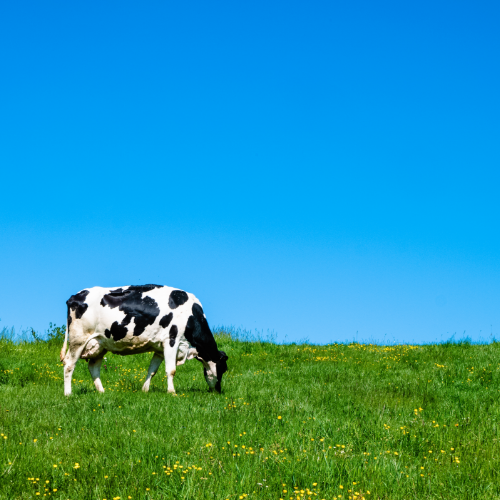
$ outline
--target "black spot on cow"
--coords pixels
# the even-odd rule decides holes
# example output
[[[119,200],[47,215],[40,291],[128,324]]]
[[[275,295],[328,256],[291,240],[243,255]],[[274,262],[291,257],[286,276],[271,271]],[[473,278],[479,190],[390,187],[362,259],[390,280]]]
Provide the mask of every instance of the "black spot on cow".
[[[68,330],[72,320],[70,310],[75,311],[75,319],[80,319],[88,308],[88,304],[85,303],[85,299],[89,293],[89,290],[83,290],[78,293],[72,296],[68,299],[66,303],[68,308],[67,313],[67,323]]]
[[[123,297],[124,293],[122,288],[117,288],[119,289],[112,290],[101,299],[101,306],[103,306],[107,305],[111,308],[113,308],[119,306]]]
[[[80,319],[89,306],[85,302],[86,297],[89,293],[89,290],[83,290],[78,293],[70,297],[66,303],[68,307],[75,312],[75,318]]]
[[[101,306],[106,307],[114,308],[118,307],[120,311],[125,312],[125,317],[120,324],[116,322],[112,324],[110,331],[106,330],[105,334],[109,339],[112,335],[114,340],[119,340],[125,337],[128,330],[126,327],[134,317],[135,323],[133,335],[138,336],[142,334],[148,325],[152,325],[160,312],[158,305],[154,299],[148,296],[142,297],[143,293],[162,287],[158,285],[141,285],[139,286],[131,286],[125,289],[118,288],[111,291],[103,296],[101,302]]]
[[[141,291],[145,292],[150,291],[157,288],[163,288],[163,285],[149,284],[144,284],[146,285],[142,285],[130,286],[129,289],[131,288],[143,290]]]
[[[178,329],[176,325],[172,325],[171,329],[170,327],[169,338],[170,339],[169,341],[170,347],[174,347],[176,338],[178,331]]]
[[[120,324],[116,321],[112,324],[110,330],[106,329],[104,333],[107,338],[113,337],[114,341],[118,341],[124,338],[127,334],[128,330],[126,325],[130,322],[130,318],[127,324],[124,324],[125,319],[127,319],[127,315],[126,317]]]
[[[217,346],[214,338],[207,321],[203,313],[203,310],[199,304],[194,303],[192,307],[192,314],[188,319],[184,335],[190,344],[197,350],[200,357],[206,361],[211,361],[216,362],[219,358]]]
[[[181,290],[173,290],[170,295],[169,300],[169,305],[171,309],[174,309],[188,301],[188,297],[187,293]]]
[[[163,328],[167,328],[173,318],[173,314],[171,311],[170,313],[162,317],[159,323],[159,325]]]

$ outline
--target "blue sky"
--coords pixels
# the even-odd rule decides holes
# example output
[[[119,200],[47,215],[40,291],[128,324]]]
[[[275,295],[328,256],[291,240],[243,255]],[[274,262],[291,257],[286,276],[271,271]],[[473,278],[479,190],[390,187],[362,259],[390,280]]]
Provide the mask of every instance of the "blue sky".
[[[227,325],[277,334],[277,340],[411,342],[429,342],[468,336],[475,340],[500,337],[499,179],[500,155],[499,3],[493,2],[250,2],[36,2],[20,0],[0,6],[0,43],[2,47],[0,90],[0,326],[45,330],[49,322],[64,323],[66,298],[84,287],[155,283],[182,288],[199,296],[211,325]]]

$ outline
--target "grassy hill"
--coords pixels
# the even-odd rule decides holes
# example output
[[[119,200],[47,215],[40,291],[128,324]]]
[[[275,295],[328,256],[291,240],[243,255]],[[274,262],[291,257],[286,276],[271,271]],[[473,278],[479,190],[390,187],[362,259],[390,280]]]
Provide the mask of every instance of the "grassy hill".
[[[447,344],[420,346],[384,346],[353,344],[319,346],[237,341],[221,331],[217,336],[218,345],[230,356],[221,394],[208,393],[200,363],[194,360],[178,368],[175,380],[177,395],[169,395],[162,365],[147,395],[140,391],[152,355],[121,357],[109,354],[101,376],[106,392],[96,394],[85,362],[80,360],[74,373],[73,396],[64,398],[58,341],[21,343],[0,339],[0,499],[140,499],[187,498],[223,500],[266,499],[455,499],[500,497],[499,395],[500,345]]]

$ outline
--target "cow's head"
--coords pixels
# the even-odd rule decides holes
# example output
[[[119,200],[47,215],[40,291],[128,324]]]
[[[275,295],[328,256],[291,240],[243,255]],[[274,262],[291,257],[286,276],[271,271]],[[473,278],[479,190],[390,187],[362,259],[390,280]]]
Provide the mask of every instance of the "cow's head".
[[[203,363],[204,369],[204,375],[210,390],[216,389],[215,390],[220,393],[221,391],[221,382],[223,374],[228,370],[226,360],[227,362],[228,357],[224,351],[218,351],[219,357],[218,361],[204,361],[201,357],[197,356],[196,357],[199,361]]]

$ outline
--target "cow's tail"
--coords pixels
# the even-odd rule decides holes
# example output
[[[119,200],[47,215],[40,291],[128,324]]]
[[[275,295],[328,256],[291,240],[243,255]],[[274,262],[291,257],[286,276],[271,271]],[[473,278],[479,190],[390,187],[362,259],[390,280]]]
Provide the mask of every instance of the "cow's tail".
[[[66,354],[68,341],[69,327],[69,322],[67,321],[66,329],[65,333],[65,337],[64,341],[60,354],[60,360],[62,363],[64,359]]]

